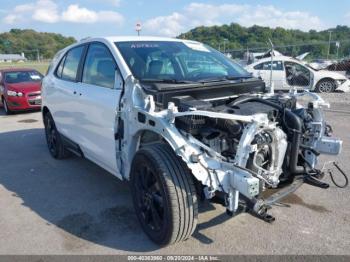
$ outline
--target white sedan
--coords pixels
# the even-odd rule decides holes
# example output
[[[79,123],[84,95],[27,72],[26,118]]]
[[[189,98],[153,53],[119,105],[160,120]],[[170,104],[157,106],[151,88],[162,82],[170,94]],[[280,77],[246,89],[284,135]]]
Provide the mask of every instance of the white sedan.
[[[275,56],[273,59],[272,74],[271,78],[271,57],[265,58],[247,66],[246,67],[247,71],[251,72],[255,77],[261,77],[265,82],[267,86],[273,85],[276,90],[288,90],[293,87],[300,89],[306,89],[311,91],[324,92],[330,92],[337,91],[350,92],[350,81],[342,74],[325,70],[317,70],[311,67],[299,60],[285,56]]]

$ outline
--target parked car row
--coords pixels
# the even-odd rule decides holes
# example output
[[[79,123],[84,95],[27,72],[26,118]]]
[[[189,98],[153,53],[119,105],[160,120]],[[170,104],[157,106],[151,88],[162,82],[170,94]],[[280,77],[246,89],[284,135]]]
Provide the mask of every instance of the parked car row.
[[[43,75],[37,71],[32,69],[22,68],[11,68],[9,69],[4,69],[0,70],[0,100],[6,114],[10,114],[14,112],[29,110],[40,110],[41,106],[41,83]]]

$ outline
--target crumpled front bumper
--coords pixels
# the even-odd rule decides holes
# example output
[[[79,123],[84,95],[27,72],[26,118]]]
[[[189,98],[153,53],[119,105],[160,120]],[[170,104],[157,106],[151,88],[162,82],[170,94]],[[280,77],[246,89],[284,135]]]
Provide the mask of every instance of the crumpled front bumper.
[[[350,92],[350,80],[346,80],[345,82],[341,84],[341,83],[338,82],[338,88],[337,86],[336,91],[346,92]]]

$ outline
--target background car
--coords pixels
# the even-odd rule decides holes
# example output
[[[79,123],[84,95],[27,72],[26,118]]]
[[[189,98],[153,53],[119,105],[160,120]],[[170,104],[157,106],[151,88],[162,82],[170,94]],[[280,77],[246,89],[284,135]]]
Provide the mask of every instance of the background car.
[[[348,78],[350,78],[350,59],[345,59],[347,60],[343,60],[330,65],[327,68],[327,70],[332,71],[334,71],[338,73],[342,74]]]
[[[312,60],[309,64],[311,67],[317,70],[326,69],[328,66],[333,64],[335,62],[331,60],[321,59],[314,59],[316,60]]]
[[[320,92],[331,92],[336,91],[350,92],[350,81],[342,74],[325,70],[317,70],[311,67],[299,60],[285,56],[277,56],[273,58],[272,75],[272,80],[271,77],[271,57],[265,58],[247,66],[245,68],[256,77],[261,77],[269,87],[270,83],[270,78],[276,90],[288,90],[293,87],[300,89],[305,89]]]
[[[37,71],[32,69],[20,69],[13,68],[9,69],[4,69],[0,70],[0,92],[1,102],[7,115],[15,111],[30,110],[41,109],[41,82],[43,77],[44,76]]]

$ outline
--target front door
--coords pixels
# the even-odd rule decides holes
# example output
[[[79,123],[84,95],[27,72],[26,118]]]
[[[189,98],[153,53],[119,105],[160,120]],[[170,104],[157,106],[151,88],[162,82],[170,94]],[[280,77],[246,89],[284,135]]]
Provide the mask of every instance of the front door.
[[[313,75],[311,71],[306,67],[303,65],[296,62],[290,61],[285,61],[284,63],[285,69],[285,73],[286,85],[289,89],[294,87],[298,89],[310,89],[312,86],[313,79]]]
[[[76,125],[79,129],[79,144],[85,156],[119,177],[120,175],[117,167],[115,135],[117,131],[117,114],[123,83],[115,61],[107,46],[100,43],[91,43],[87,52],[83,70],[81,82],[77,91],[79,96],[77,104],[79,108],[80,116]]]

